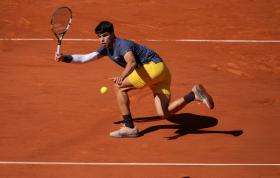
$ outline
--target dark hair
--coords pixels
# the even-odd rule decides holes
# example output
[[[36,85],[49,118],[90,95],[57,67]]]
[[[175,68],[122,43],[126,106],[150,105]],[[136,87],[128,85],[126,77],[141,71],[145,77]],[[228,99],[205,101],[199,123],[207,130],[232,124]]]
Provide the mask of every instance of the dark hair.
[[[95,33],[97,34],[106,33],[104,32],[109,32],[111,35],[114,31],[114,28],[112,23],[108,21],[101,21],[96,27],[95,29]]]

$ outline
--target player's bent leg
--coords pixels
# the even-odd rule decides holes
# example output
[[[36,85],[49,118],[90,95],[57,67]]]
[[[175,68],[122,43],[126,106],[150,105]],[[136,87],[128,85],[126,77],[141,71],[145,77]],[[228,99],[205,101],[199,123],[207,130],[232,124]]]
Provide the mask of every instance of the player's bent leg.
[[[161,93],[154,93],[154,98],[155,106],[158,116],[163,117],[161,118],[165,119],[171,115],[171,114],[168,109],[169,104],[170,100],[170,95],[168,95]]]
[[[180,98],[176,100],[171,103],[170,104],[168,108],[169,112],[173,114],[177,112],[183,108],[188,104],[184,99],[182,96],[181,98]]]
[[[127,92],[128,91],[136,88],[126,79],[120,84],[122,85],[114,84],[114,88],[117,100],[119,107],[120,110],[122,115],[125,115],[130,114],[130,110],[129,103],[130,105],[129,98]]]
[[[156,109],[159,116],[163,117],[164,119],[169,117],[173,114],[174,114],[186,106],[186,105],[194,100],[194,94],[190,93],[185,96],[178,99],[170,103],[170,96],[169,94],[157,93],[158,94],[154,94],[155,104]]]
[[[121,114],[124,115],[129,114],[130,112],[129,103],[130,105],[129,98],[127,92],[128,91],[122,91],[122,87],[121,89],[120,85],[114,84],[114,89],[116,96],[117,101]]]
[[[111,132],[110,135],[111,136],[115,138],[116,138],[137,137],[139,132],[138,129],[134,126],[130,111],[130,105],[129,98],[127,92],[130,90],[135,89],[135,88],[126,78],[122,83],[121,85],[115,84],[114,87],[116,95],[119,108],[124,120],[125,125],[118,130]]]
[[[183,108],[187,105],[187,103],[183,97],[180,98],[176,100],[171,103],[170,102],[170,95],[165,95],[167,94],[158,93],[160,94],[154,94],[155,105],[157,112],[158,115],[164,119],[165,119],[171,116]]]

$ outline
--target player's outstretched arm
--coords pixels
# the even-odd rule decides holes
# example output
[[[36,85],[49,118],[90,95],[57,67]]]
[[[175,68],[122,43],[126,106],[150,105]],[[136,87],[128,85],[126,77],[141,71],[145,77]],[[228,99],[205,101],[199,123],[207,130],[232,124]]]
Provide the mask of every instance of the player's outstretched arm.
[[[70,55],[56,54],[55,57],[55,61],[59,62],[74,63],[86,63],[100,58],[104,56],[101,55],[97,52],[91,52],[93,53],[83,54],[76,54]]]

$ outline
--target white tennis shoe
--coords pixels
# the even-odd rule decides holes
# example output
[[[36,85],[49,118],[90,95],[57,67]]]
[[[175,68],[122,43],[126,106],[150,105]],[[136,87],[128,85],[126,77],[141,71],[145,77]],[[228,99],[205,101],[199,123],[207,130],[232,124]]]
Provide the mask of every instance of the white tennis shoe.
[[[124,126],[122,127],[118,130],[114,131],[110,133],[110,136],[116,138],[124,138],[133,137],[137,137],[139,136],[139,132],[137,128],[136,127],[132,128],[126,127]]]
[[[211,96],[207,93],[205,88],[200,84],[196,84],[192,89],[193,93],[194,91],[195,96],[195,100],[203,103],[210,109],[213,109],[214,107],[214,102]]]

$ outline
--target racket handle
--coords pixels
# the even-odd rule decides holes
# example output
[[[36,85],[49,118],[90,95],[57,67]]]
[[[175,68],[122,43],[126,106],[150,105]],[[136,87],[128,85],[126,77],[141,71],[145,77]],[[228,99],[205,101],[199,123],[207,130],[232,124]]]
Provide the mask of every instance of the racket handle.
[[[61,45],[59,44],[58,43],[57,48],[54,59],[56,62],[59,62],[58,56],[60,56],[61,52]]]
[[[57,46],[56,54],[60,54],[61,52],[61,45],[60,44],[58,45]]]

